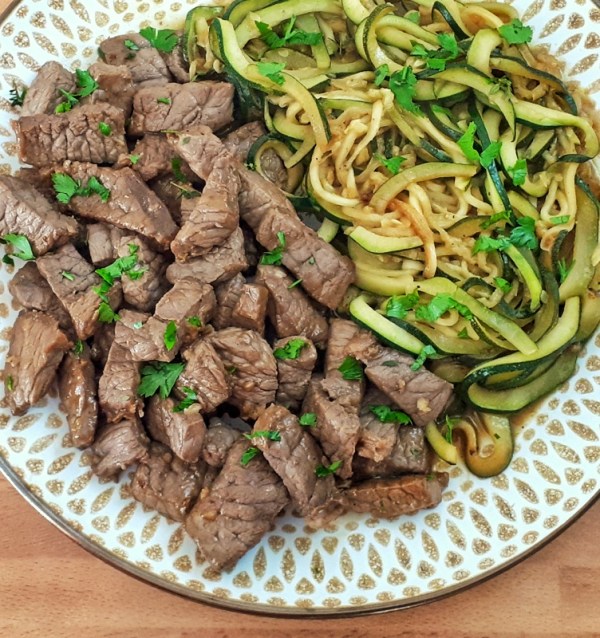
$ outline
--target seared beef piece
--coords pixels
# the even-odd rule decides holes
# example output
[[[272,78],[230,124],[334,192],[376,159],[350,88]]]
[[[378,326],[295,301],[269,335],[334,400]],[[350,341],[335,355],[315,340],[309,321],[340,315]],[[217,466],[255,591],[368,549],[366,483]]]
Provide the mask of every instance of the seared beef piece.
[[[218,130],[231,122],[233,118],[233,102],[234,86],[224,82],[202,81],[204,82],[180,84],[172,83],[139,89],[135,95],[133,105],[133,112],[128,131],[132,136],[140,136],[149,132],[156,133],[167,130],[183,131],[199,125],[204,125],[214,130]]]
[[[230,376],[227,372],[223,363],[212,345],[204,339],[199,339],[188,348],[182,352],[182,357],[186,363],[186,367],[177,380],[176,389],[182,399],[185,395],[183,388],[191,388],[196,394],[201,413],[210,413],[227,400],[230,394]]]
[[[325,379],[323,385],[331,399],[339,400],[341,404],[349,408],[359,409],[364,393],[364,382],[344,379],[339,369],[349,353],[348,348],[351,341],[360,331],[359,326],[352,321],[340,319],[333,319],[330,323],[329,336],[327,347],[325,365]]]
[[[20,312],[13,327],[4,372],[5,395],[12,413],[18,416],[26,413],[30,406],[35,405],[47,392],[56,375],[57,369],[65,352],[73,345],[61,330],[55,318],[42,312],[25,310]]]
[[[130,255],[130,246],[137,246],[137,262],[143,273],[141,277],[133,279],[126,274],[121,279],[124,302],[139,310],[147,312],[151,311],[167,290],[168,286],[164,276],[167,265],[165,256],[154,251],[141,237],[133,235],[122,236],[119,242],[115,244],[117,251],[117,257],[126,257]]]
[[[132,361],[129,351],[113,341],[98,385],[98,397],[100,407],[109,423],[114,423],[124,419],[134,419],[143,413],[143,403],[138,394],[138,389],[140,382],[140,373],[141,363]]]
[[[361,427],[356,448],[356,455],[378,463],[390,456],[397,440],[397,433],[406,426],[391,422],[382,422],[373,412],[371,408],[384,405],[393,409],[391,400],[385,395],[375,388],[371,388],[365,397],[364,403],[360,411],[360,417]]]
[[[167,448],[157,443],[151,443],[149,453],[138,466],[131,482],[131,493],[134,498],[146,506],[163,514],[176,521],[183,521],[186,515],[196,500],[200,492],[205,474],[205,467],[200,464],[189,465],[178,458]]]
[[[329,474],[323,477],[317,477],[317,468],[330,465],[315,440],[299,425],[297,417],[281,406],[274,404],[266,409],[255,422],[253,432],[259,434],[263,432],[277,432],[280,439],[276,441],[264,436],[257,436],[251,441],[264,455],[269,464],[281,478],[290,495],[295,511],[304,518],[307,524],[313,527],[321,527],[337,517],[342,513],[333,475]]]
[[[300,280],[302,286],[310,296],[330,309],[335,310],[343,299],[349,286],[354,280],[354,265],[348,257],[343,256],[332,246],[317,236],[316,232],[308,227],[296,216],[281,213],[275,208],[265,211],[257,225],[250,224],[249,218],[240,202],[240,215],[255,231],[258,242],[270,252],[279,246],[279,233],[285,234],[285,248],[282,255],[282,264],[287,268]]]
[[[21,167],[13,174],[16,178],[28,184],[33,187],[48,200],[52,207],[56,207],[61,212],[67,211],[67,207],[56,200],[56,194],[52,182],[51,174],[42,169],[31,167]]]
[[[23,180],[7,175],[0,175],[0,235],[12,233],[25,235],[29,240],[36,256],[43,255],[48,251],[67,242],[78,234],[79,228],[75,220],[60,213],[51,205],[45,197],[32,186]]]
[[[211,334],[207,338],[221,357],[227,370],[231,370],[231,393],[230,402],[241,410],[241,418],[257,418],[264,408],[274,401],[277,388],[277,366],[270,346],[259,334],[253,331],[236,328],[227,328]]]
[[[106,363],[110,349],[114,340],[115,327],[114,323],[107,324],[103,322],[92,338],[91,351],[91,356],[93,360],[100,369],[103,369]]]
[[[72,351],[65,356],[59,371],[59,392],[61,409],[66,413],[72,444],[79,448],[85,448],[93,443],[98,419],[97,385],[95,375],[95,369],[91,357],[89,347],[84,344],[82,352],[76,353]]]
[[[352,474],[352,461],[360,431],[360,421],[356,410],[347,407],[335,399],[331,399],[323,387],[323,382],[320,376],[314,376],[308,387],[302,408],[302,413],[314,413],[316,417],[316,426],[310,427],[309,431],[320,443],[327,457],[332,461],[339,461],[343,463],[335,473],[342,478],[349,478]]]
[[[81,217],[114,225],[120,228],[138,233],[144,237],[161,250],[167,250],[177,231],[177,227],[173,221],[167,208],[135,172],[128,168],[117,169],[103,168],[88,163],[68,162],[56,170],[65,172],[75,179],[85,183],[92,177],[98,178],[105,187],[110,190],[110,198],[105,203],[96,195],[86,197],[74,196],[68,205]]]
[[[148,453],[149,441],[138,418],[123,419],[116,423],[110,423],[102,427],[91,450],[91,465],[93,473],[102,478],[117,478],[121,471],[126,469],[132,465],[145,459]]]
[[[14,299],[25,309],[42,311],[54,317],[63,331],[70,333],[73,329],[71,318],[46,281],[39,272],[35,262],[29,260],[14,275],[8,284],[9,291]]]
[[[202,458],[210,467],[220,468],[224,465],[226,457],[232,445],[242,437],[241,432],[235,429],[220,419],[211,417],[204,441],[204,446],[202,452]]]
[[[190,82],[189,64],[185,60],[183,55],[184,37],[183,32],[177,32],[178,37],[179,39],[177,44],[171,52],[162,52],[162,56],[166,63],[169,70],[177,82],[182,83]]]
[[[117,257],[117,248],[124,234],[124,232],[118,228],[106,224],[98,223],[86,225],[88,251],[92,262],[97,268],[105,267],[113,262]]]
[[[213,324],[215,328],[220,329],[228,327],[239,327],[254,330],[262,335],[264,331],[265,318],[268,299],[268,290],[261,285],[247,283],[242,275],[238,274],[232,279],[216,288],[217,308]]]
[[[167,134],[167,139],[177,155],[186,161],[197,176],[206,182],[213,168],[219,159],[230,159],[235,162],[232,156],[219,139],[208,126],[197,126],[192,129],[180,132],[171,132]]]
[[[260,161],[261,165],[261,174],[281,189],[285,191],[289,190],[288,187],[288,172],[283,161],[277,153],[272,149],[268,147],[261,155]]]
[[[448,482],[448,475],[444,473],[436,473],[431,475],[408,475],[396,478],[373,479],[349,488],[344,493],[344,501],[350,511],[362,513],[369,513],[375,517],[391,519],[423,509],[434,507],[441,502],[442,492]]]
[[[75,76],[56,61],[51,61],[43,64],[27,91],[21,111],[21,116],[27,116],[43,114],[54,114],[56,106],[64,99],[59,89],[72,93],[76,87]]]
[[[204,421],[198,410],[198,406],[194,404],[182,412],[173,412],[179,402],[171,398],[163,399],[158,395],[154,395],[149,401],[145,413],[145,422],[148,432],[153,439],[169,447],[179,458],[188,463],[196,463],[199,459],[205,438],[206,428]]]
[[[173,263],[167,269],[166,275],[168,280],[173,283],[184,277],[190,277],[202,282],[211,284],[224,282],[246,269],[248,265],[244,250],[244,239],[242,231],[238,228],[219,246],[215,247],[203,256],[184,263]]]
[[[254,268],[258,265],[260,258],[260,250],[253,233],[246,225],[242,224],[240,227],[242,230],[244,237],[244,248],[249,267]]]
[[[186,261],[191,258],[204,255],[216,246],[222,245],[231,234],[239,227],[239,211],[237,198],[240,187],[240,183],[236,168],[229,161],[225,160],[215,165],[207,180],[201,196],[195,199],[195,206],[175,238],[171,243],[171,249],[177,261]]]
[[[290,287],[293,283],[292,278],[280,267],[268,265],[258,265],[256,281],[266,287],[269,291],[268,314],[279,338],[298,335],[306,336],[319,345],[327,340],[328,332],[328,326],[326,318],[312,306],[310,301],[298,286]]]
[[[70,243],[58,249],[55,253],[49,253],[37,259],[37,264],[40,272],[46,280],[71,317],[78,339],[86,339],[93,335],[99,324],[98,316],[101,299],[94,290],[102,284],[102,279],[96,274],[93,266],[87,262]],[[119,307],[121,300],[121,284],[116,282],[106,294],[113,311]]]
[[[107,102],[123,110],[126,118],[130,116],[132,108],[133,98],[135,91],[135,87],[130,69],[125,65],[111,65],[100,61],[93,64],[88,68],[91,75],[98,83],[98,87],[90,96],[83,99],[82,103],[90,102],[94,103],[99,102]]]
[[[186,529],[198,545],[201,554],[217,569],[225,569],[231,567],[271,529],[277,515],[288,504],[288,494],[281,480],[261,455],[256,456],[245,466],[241,466],[241,458],[251,444],[244,440],[236,443],[230,450],[224,467],[209,489],[202,492],[200,498],[187,517],[185,524]]]
[[[99,103],[80,106],[66,113],[55,115],[37,115],[21,117],[15,125],[20,161],[39,167],[53,165],[68,160],[104,164],[116,162],[120,154],[127,152],[124,128],[124,113],[122,109],[107,103]],[[99,127],[103,122],[112,129],[109,135],[103,134]]]
[[[194,189],[188,184],[181,184],[175,181],[172,174],[165,174],[150,181],[148,185],[155,194],[166,206],[175,222],[179,226],[183,223],[181,211],[183,201],[193,201],[199,196],[199,192]],[[183,193],[190,193],[190,198],[185,197]]]
[[[239,273],[231,279],[215,287],[216,303],[215,315],[212,322],[214,327],[218,330],[232,326],[232,314],[235,307],[245,285],[247,280]]]
[[[155,48],[142,36],[137,33],[130,33],[109,38],[101,42],[99,49],[100,57],[109,65],[126,65],[130,71],[134,82],[140,86],[165,84],[173,78],[159,51]],[[138,48],[135,52],[125,46],[125,40],[131,40]]]
[[[212,485],[220,472],[220,468],[214,467],[209,465],[205,467],[206,471],[204,476],[201,493],[206,493]]]
[[[245,163],[247,159],[248,153],[251,147],[261,136],[266,134],[266,130],[264,126],[261,122],[256,121],[245,124],[226,135],[223,139],[223,144],[230,154],[240,162]]]
[[[274,353],[280,348],[285,348],[288,342],[294,339],[302,338],[306,344],[301,350],[297,358],[293,359],[284,359],[276,358],[278,373],[278,388],[276,396],[277,402],[291,409],[297,409],[301,404],[305,396],[317,359],[317,352],[312,342],[304,337],[293,336],[277,340],[274,344]]]
[[[447,404],[452,394],[452,385],[424,368],[415,371],[411,369],[414,359],[395,350],[380,345],[371,333],[361,330],[350,342],[347,352],[366,364],[365,373],[368,379],[390,398],[398,406],[410,416],[415,425],[422,426],[439,416]],[[391,366],[389,362],[396,364]]]

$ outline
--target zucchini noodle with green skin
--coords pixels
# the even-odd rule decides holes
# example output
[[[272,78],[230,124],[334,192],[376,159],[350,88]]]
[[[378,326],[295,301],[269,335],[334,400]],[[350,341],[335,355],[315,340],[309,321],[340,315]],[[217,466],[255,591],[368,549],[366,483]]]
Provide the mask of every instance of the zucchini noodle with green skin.
[[[367,0],[236,0],[224,9],[196,7],[186,19],[186,49],[193,77],[222,72],[235,85],[243,118],[264,120],[270,133],[253,146],[251,166],[260,172],[263,153],[277,154],[288,173],[286,191],[299,212],[315,212],[324,222],[318,234],[346,250],[356,266],[356,287],[346,308],[354,320],[374,331],[383,341],[429,362],[434,372],[456,384],[462,401],[485,415],[518,411],[553,389],[573,372],[580,344],[593,333],[600,319],[599,205],[592,192],[595,174],[592,165],[600,144],[587,101],[560,80],[558,62],[530,47],[532,33],[507,3],[418,0],[393,5]],[[473,449],[475,433],[464,424],[458,428]],[[441,429],[451,442],[452,430],[446,423]],[[477,423],[491,431],[487,416]]]

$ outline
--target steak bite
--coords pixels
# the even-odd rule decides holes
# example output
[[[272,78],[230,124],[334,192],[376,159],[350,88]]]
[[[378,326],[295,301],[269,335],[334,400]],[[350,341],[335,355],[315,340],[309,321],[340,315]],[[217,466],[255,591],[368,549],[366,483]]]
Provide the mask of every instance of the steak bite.
[[[369,513],[375,517],[391,519],[423,509],[435,507],[441,502],[442,492],[448,483],[448,475],[444,473],[436,473],[429,475],[408,475],[396,478],[373,479],[351,487],[343,492],[344,502],[350,511],[361,513]]]
[[[317,344],[321,344],[327,340],[328,326],[326,318],[314,308],[310,301],[298,286],[293,286],[293,280],[281,267],[268,265],[258,265],[256,281],[266,287],[269,291],[268,314],[278,337],[282,338],[301,335],[305,336]]]
[[[195,206],[174,239],[171,243],[171,249],[175,256],[176,260],[184,262],[191,258],[205,255],[214,247],[223,244],[228,237],[238,228],[239,222],[238,194],[240,183],[236,168],[227,160],[217,162],[210,174],[200,197],[195,199]]]
[[[88,102],[95,103],[102,102],[111,104],[123,110],[125,117],[129,117],[131,113],[135,87],[130,69],[125,65],[111,65],[100,61],[93,64],[89,67],[89,73],[95,79],[98,84],[98,88],[89,96],[80,101],[83,104]]]
[[[88,251],[92,262],[97,268],[105,267],[114,261],[117,257],[117,248],[120,243],[123,236],[124,232],[118,228],[107,224],[98,223],[86,225]]]
[[[205,468],[201,465],[192,465],[185,463],[171,452],[168,448],[156,443],[152,443],[147,456],[141,460],[131,481],[131,494],[136,500],[176,521],[183,521],[189,510],[195,502],[202,486],[205,472]]]
[[[90,349],[92,359],[99,368],[104,368],[107,360],[110,349],[114,340],[115,326],[114,322],[109,324],[102,324],[93,336]]]
[[[265,533],[271,529],[277,515],[288,503],[288,494],[281,480],[260,454],[245,465],[241,464],[242,457],[250,445],[248,441],[243,440],[236,442],[230,450],[223,468],[208,490],[204,491],[186,519],[185,526],[187,531],[197,544],[201,555],[214,567],[220,570],[230,568],[250,549],[257,544]]]
[[[120,154],[127,152],[124,125],[125,117],[122,109],[107,103],[80,105],[71,111],[56,115],[35,115],[21,117],[14,125],[19,147],[19,157],[22,162],[38,167],[49,166],[68,160],[101,164],[111,164],[117,161]]]
[[[163,58],[169,70],[177,82],[182,83],[190,82],[190,75],[189,66],[184,57],[183,46],[184,48],[184,36],[183,32],[179,31],[177,33],[178,40],[176,45],[171,52],[161,52]]]
[[[32,186],[23,180],[7,175],[0,175],[0,235],[12,233],[26,235],[36,255],[40,256],[57,246],[63,245],[77,235],[80,228],[74,219],[58,212],[43,195]]]
[[[99,326],[99,308],[102,301],[94,289],[102,285],[102,280],[96,273],[92,265],[87,262],[70,243],[58,249],[55,253],[49,253],[37,259],[37,263],[39,270],[70,316],[78,338],[84,340],[92,336]],[[110,306],[114,311],[119,307],[121,300],[121,284],[116,282],[105,295]]]
[[[21,111],[21,116],[27,116],[45,114],[54,114],[56,107],[64,100],[61,90],[72,93],[76,90],[75,75],[56,61],[50,61],[43,64],[39,69],[36,76],[27,90]]]
[[[114,341],[110,348],[106,362],[99,380],[98,389],[99,405],[108,423],[115,423],[123,419],[135,419],[143,413],[143,403],[138,394],[138,389],[140,382],[140,372],[141,364],[132,360],[129,351]]]
[[[274,352],[284,348],[293,340],[300,339],[305,343],[296,358],[276,358],[278,373],[278,387],[276,397],[277,403],[295,410],[301,406],[311,379],[312,373],[317,362],[317,352],[311,341],[303,337],[294,336],[278,340],[274,344]]]
[[[167,175],[172,176],[173,162],[179,161],[171,146],[164,135],[158,134],[148,134],[138,140],[131,154],[120,156],[117,168],[128,166],[138,173],[143,180],[147,182],[159,177]],[[181,161],[180,171],[191,181],[196,178],[185,162]],[[131,162],[131,157],[135,157],[135,162]]]
[[[264,331],[268,297],[268,292],[265,287],[257,284],[247,283],[242,275],[238,274],[232,279],[218,286],[216,290],[217,306],[213,324],[215,328],[220,329],[228,327],[239,327],[254,330],[262,335]]]
[[[65,352],[73,345],[61,330],[55,318],[45,313],[25,310],[20,312],[13,327],[4,372],[5,395],[12,414],[18,416],[25,414],[30,406],[34,405],[45,395],[55,378],[57,369]]]
[[[341,509],[333,475],[318,476],[318,472],[329,464],[315,440],[299,425],[297,417],[280,405],[270,405],[260,416],[254,425],[252,442],[263,454],[269,464],[282,480],[289,493],[296,512],[305,519],[308,524],[314,527],[321,527],[341,514]],[[275,439],[271,436],[262,436],[265,432],[274,433]]]
[[[270,346],[259,334],[253,331],[236,328],[227,328],[211,334],[206,338],[213,346],[224,362],[226,369],[230,370],[231,392],[230,402],[241,410],[241,418],[257,418],[267,405],[274,401],[277,388],[277,366]]]
[[[79,448],[85,448],[93,443],[98,417],[97,387],[94,364],[91,359],[89,347],[84,344],[81,352],[70,351],[64,358],[59,371],[59,387],[60,407],[66,414],[70,432],[72,444]]]
[[[149,401],[145,413],[145,424],[148,432],[153,439],[169,447],[179,458],[187,463],[196,463],[200,457],[204,442],[206,430],[205,422],[198,410],[198,406],[194,404],[183,411],[178,412],[174,411],[179,402],[171,398],[163,399],[158,395],[154,395]]]
[[[231,122],[233,118],[233,102],[234,88],[232,84],[222,82],[204,81],[202,82],[181,84],[173,83],[142,88],[136,92],[133,103],[133,112],[128,132],[134,136],[140,136],[148,132],[157,133],[167,130],[183,131],[202,124],[214,130],[218,130]]]
[[[221,468],[224,464],[228,453],[233,444],[240,439],[242,435],[240,431],[235,429],[221,419],[213,417],[210,420],[204,441],[204,446],[202,450],[202,458],[210,467]]]
[[[357,455],[378,463],[390,456],[396,443],[397,433],[403,427],[393,422],[383,422],[371,409],[383,405],[391,407],[392,403],[388,397],[375,388],[371,388],[365,397],[364,404],[360,411],[360,419],[361,427],[356,448]]]
[[[248,157],[248,153],[253,144],[262,136],[266,134],[266,130],[264,126],[261,122],[255,121],[243,125],[226,135],[222,141],[224,146],[229,152],[238,162],[245,163]]]
[[[163,203],[134,171],[128,168],[115,169],[99,167],[90,163],[67,162],[55,170],[64,172],[85,185],[91,177],[96,177],[111,193],[107,201],[103,201],[98,195],[84,196],[74,196],[69,203],[70,208],[82,218],[111,224],[125,230],[136,232],[148,240],[155,247],[163,251],[168,250],[171,241],[177,232],[177,228],[167,208]]]
[[[93,473],[102,478],[117,478],[121,471],[145,459],[148,453],[149,440],[145,434],[140,422],[136,417],[105,425],[100,430],[91,451],[91,466]]]
[[[244,249],[244,238],[242,230],[238,227],[222,244],[213,248],[203,256],[190,260],[185,263],[173,263],[167,269],[166,275],[168,280],[173,283],[184,277],[190,277],[202,282],[211,284],[224,282],[230,279],[247,268],[248,264]]]

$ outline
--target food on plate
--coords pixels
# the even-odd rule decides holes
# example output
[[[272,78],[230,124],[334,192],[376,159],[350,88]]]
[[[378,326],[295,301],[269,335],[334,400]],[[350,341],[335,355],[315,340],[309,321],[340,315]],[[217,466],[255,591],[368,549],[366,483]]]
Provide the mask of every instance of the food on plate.
[[[0,231],[7,248],[4,263],[24,261],[8,288],[22,309],[13,328],[4,373],[7,402],[14,415],[22,415],[47,393],[56,378],[73,445],[88,451],[93,472],[111,480],[132,468],[131,494],[140,502],[185,525],[204,558],[216,569],[230,569],[270,528],[286,506],[313,528],[324,527],[348,510],[389,519],[439,505],[449,477],[443,468],[462,461],[479,478],[498,475],[512,459],[513,439],[510,418],[571,376],[582,344],[595,330],[600,319],[597,182],[591,163],[600,150],[595,115],[587,97],[561,80],[558,62],[530,45],[532,33],[508,4],[428,0],[390,5],[363,0],[279,1],[236,0],[226,7],[197,6],[188,13],[183,31],[149,27],[102,41],[98,61],[72,73],[54,61],[43,64],[28,90],[13,91],[20,114],[14,125],[22,168],[13,176],[0,176]]]

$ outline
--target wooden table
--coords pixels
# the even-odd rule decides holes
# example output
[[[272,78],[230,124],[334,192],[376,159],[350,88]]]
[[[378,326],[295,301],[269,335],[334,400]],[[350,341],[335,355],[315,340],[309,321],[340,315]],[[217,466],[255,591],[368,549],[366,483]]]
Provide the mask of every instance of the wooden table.
[[[326,620],[273,619],[229,612],[192,602],[138,581],[93,557],[55,529],[22,500],[4,479],[0,477],[0,500],[3,514],[0,526],[0,635],[4,638],[139,638],[200,637],[205,638],[307,636],[318,638],[366,637],[457,638],[565,637],[580,638],[600,636],[600,552],[598,548],[600,525],[600,502],[554,542],[511,570],[469,590],[433,604],[403,611],[354,619]]]

